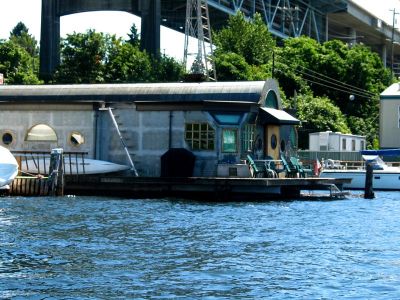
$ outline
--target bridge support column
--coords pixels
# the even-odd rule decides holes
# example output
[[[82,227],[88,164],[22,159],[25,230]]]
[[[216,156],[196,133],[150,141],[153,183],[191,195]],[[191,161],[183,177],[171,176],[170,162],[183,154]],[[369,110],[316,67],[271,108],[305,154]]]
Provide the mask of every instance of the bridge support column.
[[[160,34],[161,12],[161,0],[140,0],[141,20],[141,49],[146,51],[155,57],[160,57]]]
[[[348,42],[350,46],[355,46],[357,43],[357,33],[355,29],[353,28],[348,28],[347,31],[348,29],[348,34],[350,38]]]
[[[385,67],[389,67],[387,63],[387,48],[386,44],[382,44],[381,47],[381,57],[383,64]]]
[[[42,0],[41,32],[40,45],[40,78],[47,82],[51,80],[53,72],[59,64],[60,58],[60,18],[57,11],[58,5],[58,1],[50,0]]]

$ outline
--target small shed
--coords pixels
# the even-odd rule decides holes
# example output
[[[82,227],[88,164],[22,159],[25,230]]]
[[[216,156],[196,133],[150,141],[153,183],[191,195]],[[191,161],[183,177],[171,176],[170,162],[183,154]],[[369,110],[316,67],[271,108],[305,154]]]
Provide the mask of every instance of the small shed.
[[[348,152],[357,152],[365,149],[366,145],[366,138],[365,136],[349,134],[344,134],[340,132],[324,131],[326,132],[317,132],[309,134],[309,151],[325,151]]]

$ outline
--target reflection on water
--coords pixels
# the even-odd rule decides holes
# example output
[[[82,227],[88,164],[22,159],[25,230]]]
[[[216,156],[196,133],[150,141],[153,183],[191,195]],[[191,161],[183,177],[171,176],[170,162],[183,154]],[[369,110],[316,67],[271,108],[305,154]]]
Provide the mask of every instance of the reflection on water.
[[[383,298],[394,299],[400,295],[400,243],[399,224],[400,208],[399,193],[378,193],[376,200],[366,200],[356,197],[343,201],[319,201],[207,203],[177,200],[143,200],[82,197],[46,198],[0,198],[0,298],[39,299],[89,299],[164,298],[255,299],[264,298],[287,299],[293,298],[314,299],[347,297],[351,299]]]

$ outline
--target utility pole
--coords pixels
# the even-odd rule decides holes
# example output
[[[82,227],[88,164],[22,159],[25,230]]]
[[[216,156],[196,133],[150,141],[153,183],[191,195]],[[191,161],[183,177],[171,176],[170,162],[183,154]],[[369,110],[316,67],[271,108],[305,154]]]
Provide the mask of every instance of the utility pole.
[[[395,8],[391,10],[389,10],[393,12],[393,19],[392,28],[391,45],[391,75],[393,78],[394,61],[394,37],[395,29],[396,19],[396,15],[400,13],[396,13],[396,9]]]

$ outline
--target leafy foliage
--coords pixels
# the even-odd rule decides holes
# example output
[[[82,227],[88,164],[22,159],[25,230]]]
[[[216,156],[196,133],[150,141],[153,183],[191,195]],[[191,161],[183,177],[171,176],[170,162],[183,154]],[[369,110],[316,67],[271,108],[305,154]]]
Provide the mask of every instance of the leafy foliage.
[[[104,64],[107,82],[146,82],[151,81],[152,69],[150,58],[145,52],[141,52],[138,47],[133,46],[129,43],[121,43],[121,40],[115,40],[110,50],[107,62]]]
[[[10,33],[10,41],[11,41],[25,49],[32,57],[37,58],[38,58],[39,52],[38,43],[36,39],[30,34],[29,35],[29,30],[24,23],[20,22],[13,28],[13,29]]]
[[[219,80],[241,80],[248,79],[252,80],[252,73],[251,69],[256,70],[256,79],[265,75],[264,79],[270,74],[268,68],[264,68],[272,61],[272,55],[275,45],[275,41],[262,20],[261,16],[258,14],[255,15],[253,20],[246,20],[244,14],[240,12],[236,15],[231,17],[228,21],[228,25],[219,31],[214,33],[213,39],[217,49],[214,51],[217,72]],[[263,68],[253,68],[263,66]],[[246,73],[241,74],[242,70]]]
[[[309,147],[303,143],[308,141],[308,133],[319,131],[330,131],[346,133],[350,133],[345,117],[338,107],[327,97],[315,97],[309,94],[310,95],[301,95],[297,97],[297,102],[298,116],[304,123],[299,133],[299,147],[304,148]]]
[[[126,42],[130,44],[135,47],[139,47],[140,45],[140,35],[135,24],[133,24],[130,29],[130,33],[128,35],[129,39]]]
[[[163,55],[158,59],[152,58],[152,78],[159,82],[172,82],[181,80],[183,78],[185,71],[183,64],[177,61],[174,58]]]
[[[368,48],[362,45],[349,46],[340,41],[335,40],[320,44],[308,37],[301,37],[286,40],[283,48],[278,50],[278,65],[281,70],[279,79],[287,94],[291,93],[291,89],[298,89],[303,92],[309,90],[314,96],[328,97],[346,116],[347,125],[351,132],[355,134],[366,135],[370,146],[378,135],[378,125],[376,121],[379,113],[379,93],[383,91],[386,86],[390,85],[392,79],[389,70],[385,68],[379,56]],[[325,125],[321,123],[316,129],[322,130]]]
[[[98,33],[93,30],[89,30],[85,33],[80,33],[68,34],[66,38],[61,41],[61,63],[55,75],[55,82],[72,83],[99,83],[104,82],[105,76],[105,64],[109,50],[112,46],[116,36],[111,36],[107,34]]]
[[[113,35],[98,33],[93,30],[89,30],[85,33],[76,33],[68,35],[66,39],[62,40],[61,49],[61,63],[55,75],[55,82],[62,83],[73,83],[134,82],[171,81],[178,81],[183,72],[182,65],[173,59],[165,56],[158,59],[150,57],[147,53],[139,49],[139,45],[138,36],[134,26],[131,27],[131,38],[127,41],[117,38]]]
[[[0,72],[4,75],[6,84],[36,84],[40,83],[38,78],[34,71],[33,65],[34,63],[33,59],[25,49],[11,41],[7,41],[0,44]]]
[[[221,81],[225,81],[234,80],[232,81],[247,80],[250,76],[250,65],[245,61],[244,57],[236,53],[232,52],[228,52],[226,53],[222,53],[216,56],[215,60],[216,68],[218,71],[218,79]]]

